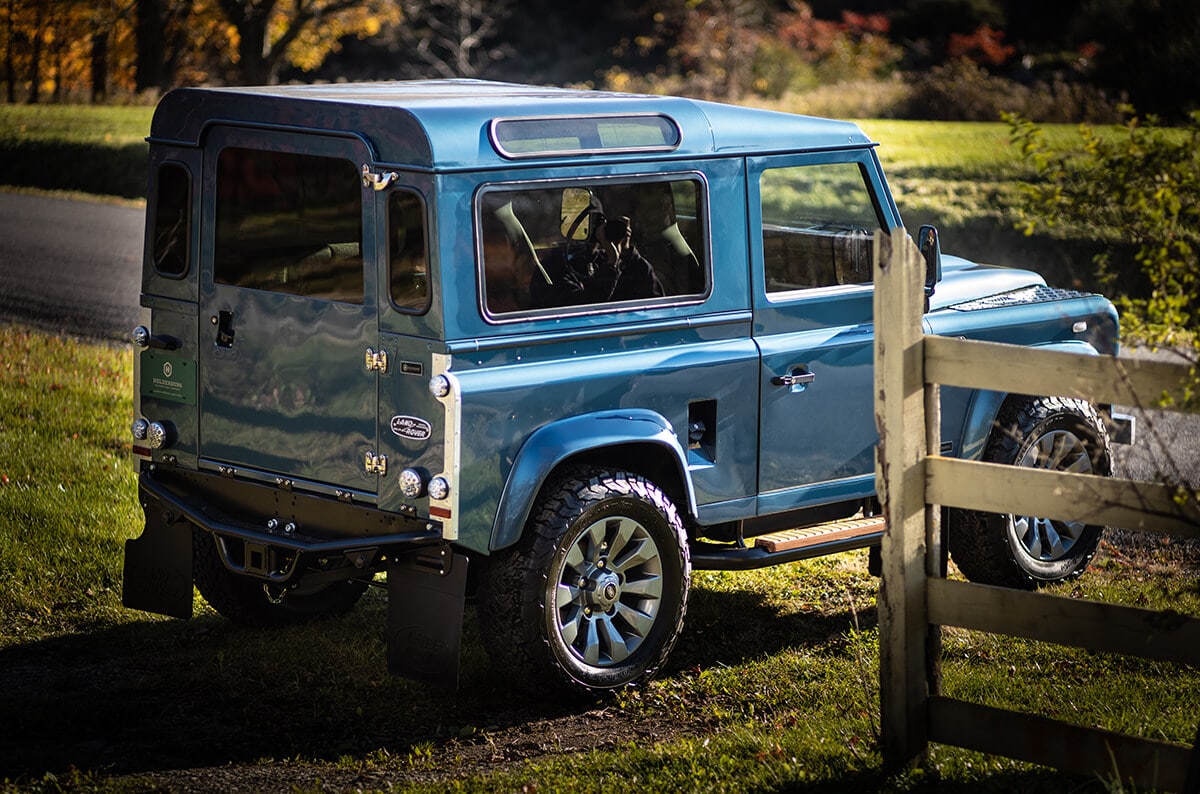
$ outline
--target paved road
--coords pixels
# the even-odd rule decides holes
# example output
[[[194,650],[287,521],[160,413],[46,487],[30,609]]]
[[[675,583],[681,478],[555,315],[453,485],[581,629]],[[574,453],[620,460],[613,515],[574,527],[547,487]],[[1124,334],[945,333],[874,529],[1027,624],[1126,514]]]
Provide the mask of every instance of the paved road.
[[[126,205],[0,192],[0,320],[16,321],[55,331],[100,338],[124,339],[137,322],[144,219],[144,210]]]

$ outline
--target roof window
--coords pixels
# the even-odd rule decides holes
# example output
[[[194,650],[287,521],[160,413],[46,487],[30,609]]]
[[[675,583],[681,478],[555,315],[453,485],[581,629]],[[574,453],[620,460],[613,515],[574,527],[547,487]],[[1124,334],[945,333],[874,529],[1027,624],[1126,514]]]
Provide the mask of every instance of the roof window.
[[[492,121],[489,132],[493,146],[501,156],[512,159],[584,153],[624,153],[674,150],[682,140],[679,128],[673,119],[659,114],[631,114],[610,116],[585,116],[497,119]]]

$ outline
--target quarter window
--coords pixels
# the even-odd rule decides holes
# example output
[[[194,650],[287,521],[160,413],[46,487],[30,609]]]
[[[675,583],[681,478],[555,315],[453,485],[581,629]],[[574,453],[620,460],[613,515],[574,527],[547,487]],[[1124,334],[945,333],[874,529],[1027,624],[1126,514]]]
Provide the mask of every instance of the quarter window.
[[[491,316],[551,309],[557,312],[600,306],[618,307],[684,296],[702,297],[708,290],[701,181],[686,179],[591,184],[566,187],[528,187],[485,191],[479,200],[479,229],[486,310]]]
[[[191,206],[191,181],[189,172],[183,165],[176,163],[165,163],[158,169],[153,231],[153,262],[155,270],[161,275],[178,279],[188,272],[190,262]]]
[[[360,176],[352,162],[335,158],[228,147],[219,154],[217,172],[216,236],[214,256],[214,280],[222,284],[357,304],[363,302],[362,205]]]
[[[764,264],[767,293],[867,283],[871,280],[873,237],[880,225],[878,213],[860,166],[854,163],[835,163],[765,170],[760,180]]]
[[[429,302],[429,287],[425,217],[424,207],[419,196],[410,192],[397,189],[390,194],[388,201],[389,255],[390,291],[393,304],[399,309],[412,312],[425,311]]]

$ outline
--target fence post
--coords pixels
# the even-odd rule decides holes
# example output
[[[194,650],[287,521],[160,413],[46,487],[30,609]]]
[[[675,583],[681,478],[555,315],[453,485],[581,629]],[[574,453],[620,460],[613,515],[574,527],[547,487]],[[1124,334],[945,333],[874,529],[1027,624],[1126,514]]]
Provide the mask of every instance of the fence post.
[[[882,576],[878,603],[880,623],[880,685],[882,749],[885,763],[893,769],[921,762],[928,748],[927,611],[925,595],[926,551],[925,459],[926,455],[925,393],[921,317],[924,300],[924,264],[920,253],[901,227],[875,235],[874,312],[875,417],[880,439],[876,464],[876,479],[887,523],[882,542]]]

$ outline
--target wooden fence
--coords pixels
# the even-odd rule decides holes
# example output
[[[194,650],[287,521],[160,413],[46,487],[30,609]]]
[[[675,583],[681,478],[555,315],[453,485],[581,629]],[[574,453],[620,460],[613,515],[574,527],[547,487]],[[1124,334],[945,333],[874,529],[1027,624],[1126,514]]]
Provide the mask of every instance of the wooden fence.
[[[940,507],[1023,514],[1200,538],[1200,515],[1193,500],[1181,506],[1166,485],[946,458],[927,452],[940,449],[939,384],[1038,395],[1052,382],[1055,396],[1083,397],[1095,403],[1135,405],[1170,394],[1182,405],[1186,367],[922,335],[924,261],[911,240],[878,233],[875,248],[875,347],[876,419],[880,433],[877,478],[888,524],[882,547],[883,570],[879,603],[881,634],[881,726],[885,759],[896,766],[922,760],[930,742],[954,745],[1085,774],[1116,776],[1139,787],[1200,793],[1200,750],[951,699],[940,694],[940,626],[950,626],[1200,666],[1200,619],[1113,604],[980,585],[945,579]]]

